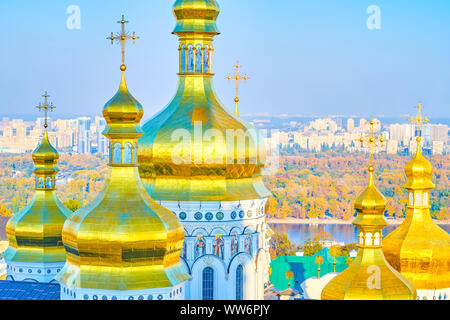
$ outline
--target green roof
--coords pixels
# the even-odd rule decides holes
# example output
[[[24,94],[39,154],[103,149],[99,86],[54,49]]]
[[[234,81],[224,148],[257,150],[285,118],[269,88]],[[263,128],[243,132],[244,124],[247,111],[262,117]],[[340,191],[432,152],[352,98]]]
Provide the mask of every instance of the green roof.
[[[270,280],[274,287],[280,290],[284,290],[288,288],[289,280],[286,278],[285,273],[290,270],[295,274],[290,285],[301,292],[300,284],[309,278],[318,276],[318,267],[315,262],[316,255],[320,255],[323,257],[324,261],[321,267],[321,276],[322,276],[334,271],[334,267],[333,263],[334,259],[330,254],[329,248],[324,248],[313,256],[280,256],[273,260],[270,265],[272,269],[272,273],[270,277]],[[341,272],[347,268],[346,261],[348,257],[336,257],[336,272]]]

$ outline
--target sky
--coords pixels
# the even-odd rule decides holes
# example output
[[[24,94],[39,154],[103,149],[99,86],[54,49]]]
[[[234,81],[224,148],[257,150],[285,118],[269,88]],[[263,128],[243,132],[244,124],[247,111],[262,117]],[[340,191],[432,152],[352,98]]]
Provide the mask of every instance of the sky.
[[[220,33],[215,39],[215,89],[227,107],[233,110],[234,84],[224,79],[232,70],[237,59],[250,78],[240,89],[240,110],[243,115],[271,114],[308,115],[382,116],[391,117],[414,114],[417,103],[422,102],[425,114],[432,118],[450,118],[450,0],[436,0],[218,0],[221,10],[217,23]],[[171,33],[175,25],[172,9],[174,0],[94,0],[1,0],[0,5],[2,38],[0,52],[2,63],[0,115],[34,114],[44,90],[48,91],[57,109],[54,115],[100,115],[103,106],[116,92],[120,79],[120,47],[105,39],[111,31],[118,32],[121,26],[116,23],[124,13],[129,22],[127,31],[134,31],[141,37],[134,46],[127,45],[127,81],[130,92],[144,105],[145,120],[153,116],[168,104],[176,91],[178,64],[178,38]],[[67,29],[67,8],[71,5],[79,6],[81,15],[80,29]],[[371,4],[380,7],[380,29],[369,30],[366,23],[370,16],[366,11]]]

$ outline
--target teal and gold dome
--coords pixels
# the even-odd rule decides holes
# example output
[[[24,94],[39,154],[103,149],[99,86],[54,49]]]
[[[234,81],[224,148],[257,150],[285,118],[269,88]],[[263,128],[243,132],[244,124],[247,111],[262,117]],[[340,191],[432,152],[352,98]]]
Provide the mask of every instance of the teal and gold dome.
[[[261,172],[265,164],[265,149],[263,140],[253,126],[227,109],[219,99],[213,87],[213,38],[218,33],[215,23],[220,8],[214,0],[178,0],[173,7],[177,23],[174,33],[179,36],[179,75],[178,87],[175,97],[161,112],[143,126],[144,134],[139,140],[140,148],[138,152],[140,175],[148,193],[156,200],[213,201],[232,201],[264,198],[270,195],[262,180]]]
[[[177,34],[188,33],[196,33],[219,34],[216,24],[216,20],[220,12],[219,4],[214,0],[177,0],[174,6],[173,10],[177,23],[173,33]]]
[[[9,242],[9,246],[3,255],[6,261],[15,262],[50,263],[61,262],[65,262],[65,252],[62,240],[62,230],[64,223],[72,212],[63,205],[58,198],[55,191],[56,173],[60,170],[56,167],[59,156],[57,151],[49,142],[47,130],[47,125],[45,125],[43,138],[41,142],[32,154],[33,161],[35,166],[33,172],[35,175],[35,192],[32,199],[29,204],[10,219],[6,227],[6,231]]]

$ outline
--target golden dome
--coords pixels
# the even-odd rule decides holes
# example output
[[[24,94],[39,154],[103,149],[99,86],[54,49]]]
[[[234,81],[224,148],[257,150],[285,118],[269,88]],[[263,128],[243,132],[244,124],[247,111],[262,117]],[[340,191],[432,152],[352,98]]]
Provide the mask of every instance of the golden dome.
[[[36,175],[35,180],[35,193],[29,204],[10,219],[6,227],[6,231],[9,242],[9,247],[2,256],[8,261],[48,263],[65,261],[65,252],[62,241],[62,230],[64,222],[71,213],[59,200],[55,192],[55,175],[59,171],[56,166],[59,157],[58,153],[49,142],[47,131],[45,127],[42,141],[33,153],[32,156],[35,166],[33,171]]]
[[[334,278],[325,286],[321,294],[321,300],[416,300],[416,291],[412,284],[391,266],[386,260],[382,251],[382,230],[387,224],[383,216],[386,204],[384,197],[376,188],[374,184],[374,171],[372,165],[369,169],[369,178],[368,185],[364,191],[360,194],[355,202],[355,208],[357,211],[357,216],[353,223],[359,229],[358,234],[359,241],[358,248],[358,253],[356,257],[349,267]]]
[[[354,206],[357,211],[362,212],[366,214],[375,214],[380,215],[380,213],[384,213],[384,209],[386,206],[386,201],[384,196],[377,189],[374,184],[374,168],[370,166],[368,170],[369,174],[369,179],[368,184],[365,190],[359,195],[355,201]]]
[[[422,154],[419,139],[416,153],[412,160],[405,167],[407,182],[404,187],[408,190],[408,202],[405,221],[385,238],[383,251],[390,264],[413,283],[417,289],[430,290],[450,288],[450,235],[432,221],[430,210],[430,191],[434,186],[431,180],[432,176],[432,165]]]
[[[215,33],[198,35],[198,30],[178,21],[177,27],[184,32],[180,37],[180,73],[177,93],[168,106],[143,126],[145,134],[139,139],[140,147],[139,152],[140,174],[148,192],[156,200],[214,201],[231,201],[263,198],[271,195],[262,182],[261,172],[265,163],[265,153],[264,142],[254,127],[238,116],[228,111],[218,98],[213,88],[212,57],[212,43]],[[194,17],[196,13],[203,22],[209,21],[205,15],[208,10],[218,13],[219,9],[215,1],[197,0],[175,2],[174,11],[176,16]],[[199,70],[187,68],[184,53],[188,54],[192,47],[197,50],[193,57],[204,55]]]
[[[136,159],[137,139],[142,131],[139,124],[142,114],[142,107],[128,92],[126,87],[123,73],[119,91],[112,100],[107,103],[104,109],[104,115],[108,122],[104,135],[110,138],[110,157],[109,170],[104,189],[92,203],[76,212],[66,221],[63,231],[63,239],[67,255],[66,264],[57,277],[58,281],[70,288],[84,288],[122,291],[170,287],[178,284],[189,278],[180,261],[180,255],[184,240],[184,230],[174,214],[157,203],[147,194],[139,177]]]
[[[125,73],[123,70],[119,89],[113,98],[107,102],[103,109],[103,115],[106,121],[107,125],[104,131],[104,135],[110,139],[119,136],[125,136],[130,138],[142,136],[143,132],[139,124],[143,116],[143,110],[142,106],[130,93],[127,87],[125,77]]]
[[[50,144],[48,137],[47,128],[44,128],[44,134],[41,142],[32,154],[32,158],[35,166],[33,173],[45,172],[50,173],[59,171],[56,166],[57,162],[59,158],[59,155],[55,148]]]
[[[432,183],[432,177],[433,169],[431,164],[422,154],[420,144],[421,139],[419,137],[417,140],[417,150],[415,156],[409,161],[405,167],[405,172],[407,179],[407,184],[403,187],[410,189],[431,189],[436,186]]]
[[[177,24],[173,32],[174,34],[191,33],[195,32],[196,33],[219,34],[216,24],[216,20],[219,14],[220,10],[218,3],[214,0],[177,0],[174,6],[173,10],[175,17],[177,20]]]

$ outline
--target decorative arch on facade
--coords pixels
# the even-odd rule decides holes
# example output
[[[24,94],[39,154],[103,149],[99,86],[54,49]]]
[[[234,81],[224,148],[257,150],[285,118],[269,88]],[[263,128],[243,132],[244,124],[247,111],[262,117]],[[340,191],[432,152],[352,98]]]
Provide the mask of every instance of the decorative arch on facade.
[[[228,285],[229,295],[231,299],[235,299],[237,282],[236,275],[237,268],[242,265],[243,271],[243,282],[244,286],[243,291],[243,300],[250,300],[257,299],[257,294],[255,289],[257,278],[255,275],[256,266],[255,261],[249,254],[243,252],[236,255],[230,262],[228,268],[228,273],[230,276],[230,284]]]
[[[193,264],[191,268],[191,275],[193,280],[190,285],[191,295],[191,300],[202,300],[202,286],[203,270],[209,267],[213,269],[214,279],[213,281],[214,285],[214,300],[222,300],[228,298],[227,292],[223,289],[227,287],[226,266],[224,262],[216,256],[212,255],[204,255],[196,260]]]
[[[230,230],[229,235],[237,234],[238,236],[243,234],[243,229],[240,227],[234,227]]]
[[[213,237],[214,237],[218,234],[219,234],[223,235],[221,236],[228,235],[228,231],[227,233],[223,228],[215,228],[208,234]]]

